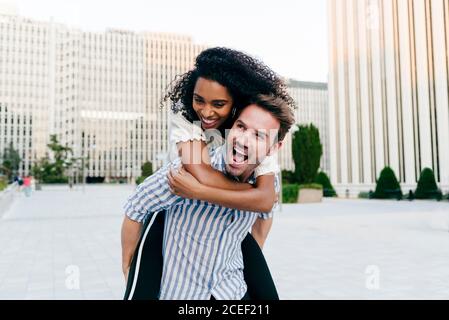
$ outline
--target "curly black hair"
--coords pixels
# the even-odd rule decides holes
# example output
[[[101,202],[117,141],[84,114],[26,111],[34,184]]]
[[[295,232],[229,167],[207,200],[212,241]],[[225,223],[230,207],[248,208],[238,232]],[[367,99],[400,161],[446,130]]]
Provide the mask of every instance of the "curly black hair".
[[[262,62],[242,52],[227,48],[221,47],[215,47],[203,51],[197,56],[194,68],[182,75],[176,77],[162,101],[163,103],[170,99],[173,112],[181,112],[184,117],[191,122],[199,120],[197,115],[192,106],[194,88],[198,78],[201,77],[217,82],[227,88],[234,101],[233,107],[237,109],[234,117],[238,116],[240,110],[248,104],[251,99],[260,94],[274,95],[282,99],[291,107],[295,107],[293,100],[287,91],[287,87],[284,81],[272,70]],[[231,125],[235,119],[230,117],[222,126],[226,128]]]

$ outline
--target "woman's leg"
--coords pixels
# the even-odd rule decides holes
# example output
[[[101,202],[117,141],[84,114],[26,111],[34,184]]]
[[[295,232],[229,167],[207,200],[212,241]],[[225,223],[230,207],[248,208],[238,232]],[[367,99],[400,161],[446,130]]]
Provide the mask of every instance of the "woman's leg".
[[[159,295],[163,264],[162,249],[165,211],[161,211],[156,213],[152,213],[147,219],[142,229],[142,233],[137,246],[136,251],[133,257],[128,276],[124,300],[157,300]]]
[[[244,276],[248,289],[247,293],[252,300],[280,300],[268,266],[261,250],[258,244],[249,232],[241,244],[244,264]]]

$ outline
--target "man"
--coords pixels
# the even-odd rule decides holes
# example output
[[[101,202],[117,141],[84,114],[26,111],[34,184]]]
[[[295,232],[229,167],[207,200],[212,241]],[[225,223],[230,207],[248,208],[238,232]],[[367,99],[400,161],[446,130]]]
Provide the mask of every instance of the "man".
[[[243,275],[243,259],[241,251],[241,244],[248,231],[258,218],[267,219],[272,218],[272,213],[257,213],[229,208],[195,199],[208,190],[196,183],[193,177],[180,168],[180,158],[169,165],[163,167],[142,183],[128,200],[125,207],[126,213],[122,229],[123,268],[126,273],[139,238],[141,224],[150,212],[166,210],[163,240],[163,268],[159,299],[190,299],[195,300],[216,299],[235,300],[248,298],[246,285]],[[244,108],[226,138],[226,144],[214,150],[211,155],[211,166],[240,181],[254,183],[253,172],[266,156],[275,153],[282,145],[282,141],[294,121],[292,112],[282,99],[269,96],[258,96],[250,105]],[[174,193],[170,192],[169,181],[172,185]],[[186,196],[182,197],[173,194],[179,192]],[[174,167],[179,172],[169,172]],[[278,191],[279,183],[274,187]]]

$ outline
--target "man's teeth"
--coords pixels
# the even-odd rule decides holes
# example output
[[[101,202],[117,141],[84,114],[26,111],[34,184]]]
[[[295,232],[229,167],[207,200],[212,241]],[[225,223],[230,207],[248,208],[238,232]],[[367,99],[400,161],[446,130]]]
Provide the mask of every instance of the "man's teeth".
[[[246,156],[245,151],[243,149],[239,149],[238,147],[233,148],[235,149],[236,153],[238,153],[242,155],[242,156]]]
[[[236,148],[233,149],[234,158],[234,162],[239,163],[244,163],[247,159],[248,158],[244,151],[240,149]]]
[[[241,151],[237,150],[236,149],[236,154],[237,154],[243,157],[245,156],[245,153]]]

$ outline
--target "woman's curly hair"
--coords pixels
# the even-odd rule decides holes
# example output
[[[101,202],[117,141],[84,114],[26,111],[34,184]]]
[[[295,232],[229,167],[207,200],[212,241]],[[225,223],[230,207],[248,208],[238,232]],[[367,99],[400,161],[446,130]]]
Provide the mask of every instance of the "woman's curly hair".
[[[194,68],[182,75],[175,78],[171,85],[171,88],[164,97],[162,102],[171,101],[171,107],[174,113],[181,112],[184,117],[191,122],[199,120],[197,115],[192,106],[194,88],[198,78],[201,77],[215,81],[227,88],[233,99],[233,107],[236,107],[235,117],[237,117],[240,110],[248,104],[251,99],[260,94],[274,95],[284,100],[290,107],[294,108],[294,104],[293,100],[287,91],[287,87],[283,80],[272,70],[262,62],[242,52],[227,48],[221,47],[215,47],[203,51],[197,56]],[[230,116],[223,126],[232,124],[234,120]]]

